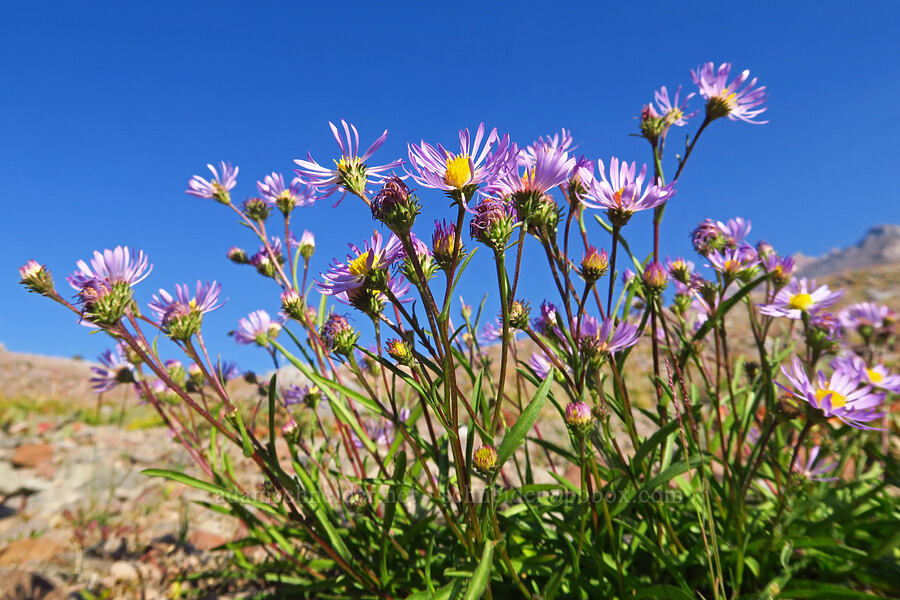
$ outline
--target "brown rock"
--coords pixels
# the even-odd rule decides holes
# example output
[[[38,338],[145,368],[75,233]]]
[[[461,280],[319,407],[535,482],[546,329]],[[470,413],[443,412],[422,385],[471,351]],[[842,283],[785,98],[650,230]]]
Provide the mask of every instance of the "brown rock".
[[[202,551],[209,550],[227,542],[222,536],[209,532],[201,530],[196,530],[190,534],[188,540],[193,547]]]
[[[0,576],[0,591],[8,595],[3,598],[30,600],[61,600],[65,597],[59,586],[46,576],[24,571],[13,571]]]
[[[130,563],[125,561],[116,561],[110,567],[109,572],[109,576],[112,580],[117,582],[120,581],[127,582],[139,580],[140,575],[136,567]]]
[[[19,565],[31,561],[41,562],[51,559],[65,552],[67,547],[51,539],[45,538],[23,538],[9,543],[0,554],[0,565]]]
[[[43,463],[49,462],[53,455],[53,447],[45,443],[29,443],[18,446],[15,450],[11,462],[16,468],[35,468]]]

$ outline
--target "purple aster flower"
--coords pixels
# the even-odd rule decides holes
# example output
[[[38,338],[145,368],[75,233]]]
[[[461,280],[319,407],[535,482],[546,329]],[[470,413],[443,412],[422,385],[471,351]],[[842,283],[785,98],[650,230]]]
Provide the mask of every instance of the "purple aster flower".
[[[811,481],[826,482],[838,480],[838,477],[822,477],[837,468],[838,463],[826,460],[818,461],[818,457],[820,452],[820,446],[817,445],[805,452],[805,456],[793,465],[793,470],[798,476]]]
[[[424,187],[443,190],[447,192],[457,192],[473,186],[489,185],[515,167],[517,151],[507,135],[500,139],[495,128],[484,138],[485,125],[481,122],[472,140],[468,129],[459,130],[460,153],[454,154],[439,144],[436,147],[422,140],[419,145],[408,144],[409,160],[415,172],[406,171],[418,184]]]
[[[783,286],[790,280],[794,273],[796,266],[793,257],[782,257],[773,252],[759,255],[762,256],[762,264],[767,273],[772,274],[772,281],[778,286]]]
[[[613,156],[610,160],[610,178],[607,180],[605,167],[602,160],[597,161],[600,179],[595,178],[587,169],[580,169],[579,174],[587,190],[586,196],[581,198],[582,203],[590,208],[606,209],[614,226],[623,226],[635,212],[656,207],[671,198],[674,193],[674,183],[661,187],[652,183],[647,185],[646,189],[642,191],[647,169],[646,163],[635,178],[636,163],[629,164]]]
[[[257,181],[257,187],[264,201],[270,206],[279,208],[287,215],[296,205],[301,207],[311,205],[316,201],[317,188],[306,186],[300,178],[294,178],[289,186],[286,186],[283,176],[279,173],[275,172],[266,176],[262,182]]]
[[[835,417],[853,427],[861,429],[874,429],[862,423],[874,421],[883,415],[876,410],[883,402],[885,397],[884,393],[872,393],[870,386],[859,386],[859,380],[855,375],[840,371],[834,371],[829,379],[823,371],[818,371],[815,381],[811,382],[807,376],[801,360],[794,356],[791,369],[781,366],[782,372],[792,387],[788,387],[776,382],[778,386],[795,397],[807,402],[813,407],[823,412],[826,418]]]
[[[687,114],[684,112],[688,102],[696,93],[690,93],[684,98],[683,102],[679,103],[679,98],[681,90],[681,85],[677,88],[673,99],[670,99],[666,86],[662,86],[659,90],[655,91],[654,97],[659,109],[657,114],[663,118],[667,128],[674,125],[680,127],[686,125],[688,119],[696,115],[699,111]],[[652,103],[649,107],[653,108]]]
[[[672,276],[675,281],[685,285],[689,285],[695,268],[694,263],[679,256],[678,258],[672,259],[668,257],[666,259],[666,268]]]
[[[393,422],[383,419],[377,420],[373,420],[366,422],[363,426],[368,438],[378,445],[385,446],[390,446],[393,442],[395,434]],[[403,408],[398,411],[398,419],[405,422],[409,417],[410,412],[408,408]],[[351,432],[351,439],[353,444],[358,448],[362,448],[364,443],[357,437],[355,433]]]
[[[107,350],[99,356],[100,367],[93,366],[89,369],[95,374],[90,379],[92,390],[97,393],[109,391],[121,383],[130,383],[134,381],[134,374],[132,365],[127,361],[121,348],[118,344],[114,350]]]
[[[540,379],[546,379],[547,377],[552,371],[554,367],[550,360],[545,352],[541,351],[532,353],[529,361],[529,365]]]
[[[549,337],[553,334],[558,326],[557,321],[557,310],[555,305],[545,300],[541,304],[540,311],[540,315],[532,320],[532,327],[544,336]]]
[[[876,364],[869,367],[862,358],[854,354],[849,354],[844,356],[835,358],[829,365],[834,369],[855,377],[861,382],[874,388],[900,394],[900,375],[891,373],[883,364]]]
[[[533,159],[529,165],[524,168],[524,172],[520,174],[517,169],[512,169],[492,183],[486,186],[485,193],[492,195],[507,196],[512,196],[518,207],[521,203],[521,196],[538,199],[550,190],[563,183],[568,179],[576,163],[576,158],[570,157],[563,147],[554,147],[547,145],[538,145],[534,150]]]
[[[492,321],[485,323],[477,336],[477,340],[480,345],[489,345],[493,344],[501,339],[503,330],[502,326],[502,322],[500,318],[497,318]]]
[[[67,280],[76,291],[80,291],[89,282],[101,281],[109,286],[119,283],[125,283],[132,287],[147,278],[153,266],[148,264],[148,259],[143,251],[131,252],[127,246],[118,246],[113,249],[105,249],[102,253],[95,251],[89,265],[80,259],[76,264],[79,269],[68,276]]]
[[[380,232],[374,231],[371,239],[366,241],[362,249],[354,244],[349,244],[351,251],[347,256],[346,263],[334,260],[328,272],[322,275],[323,281],[317,283],[317,287],[326,295],[335,295],[361,287],[373,271],[386,269],[402,256],[402,243],[396,235],[392,234],[384,244]]]
[[[221,380],[226,382],[243,376],[243,374],[239,367],[236,363],[229,361],[222,361],[219,359],[216,364],[215,372]]]
[[[399,159],[380,166],[369,167],[366,162],[383,144],[387,136],[387,128],[383,133],[361,156],[359,152],[359,135],[355,126],[342,119],[341,121],[346,139],[342,139],[336,126],[329,121],[329,125],[341,151],[341,158],[335,162],[335,168],[329,169],[316,162],[308,152],[307,160],[295,159],[295,164],[299,167],[296,172],[308,185],[318,188],[322,198],[332,195],[340,188],[344,193],[333,206],[337,206],[348,192],[365,199],[366,187],[370,180],[379,181],[383,178],[385,172],[402,165],[403,161]]]
[[[791,280],[789,284],[777,292],[771,304],[759,304],[760,312],[769,316],[784,317],[792,319],[800,319],[804,313],[812,315],[821,309],[832,305],[843,295],[843,291],[832,292],[826,284],[817,288],[814,280],[809,281],[805,278]]]
[[[730,246],[735,246],[745,240],[751,230],[751,222],[740,217],[730,219],[726,222],[718,221],[715,223],[726,237],[726,243]]]
[[[866,327],[874,329],[879,329],[883,327],[886,319],[890,316],[893,311],[886,306],[877,304],[870,302],[854,303],[838,313],[838,318],[842,327],[847,329],[858,330],[862,327]]]
[[[223,305],[218,302],[221,286],[216,281],[203,283],[198,280],[195,293],[192,297],[187,284],[176,284],[174,297],[163,289],[159,289],[159,296],[154,295],[149,307],[164,329],[172,319],[192,314],[201,315],[214,311]]]
[[[707,255],[711,267],[729,280],[745,274],[754,267],[760,263],[755,249],[747,245],[743,245],[736,248],[728,248],[720,250],[714,250]]]
[[[640,332],[637,326],[624,321],[617,324],[610,318],[605,319],[601,322],[589,315],[584,315],[577,337],[580,346],[584,350],[587,345],[593,353],[600,355],[611,355],[626,349],[636,344],[640,337]]]
[[[249,314],[247,318],[240,319],[238,330],[233,332],[234,339],[240,344],[257,344],[261,346],[267,346],[269,337],[274,337],[281,331],[281,325],[276,321],[271,319],[270,315],[265,310],[258,310]]]
[[[322,392],[316,385],[298,386],[293,384],[283,391],[283,401],[286,407],[292,406],[302,402],[308,407],[314,409],[318,406],[322,398]]]
[[[535,166],[537,159],[536,155],[539,149],[550,149],[554,150],[558,149],[564,152],[570,151],[576,148],[573,144],[573,138],[570,132],[563,128],[560,133],[555,133],[547,136],[547,140],[541,137],[518,153],[517,160],[518,165],[524,167],[531,168]]]
[[[221,173],[211,164],[206,164],[214,177],[211,182],[198,175],[194,175],[189,182],[186,193],[196,197],[214,199],[224,204],[230,203],[230,197],[229,192],[235,187],[239,168],[233,166],[229,163],[222,161],[220,164]]]
[[[741,120],[749,123],[763,124],[768,122],[752,120],[765,111],[768,107],[760,107],[766,100],[765,86],[756,87],[757,77],[747,82],[751,71],[745,69],[732,83],[726,83],[732,66],[731,63],[722,63],[716,71],[714,62],[709,62],[691,71],[692,79],[699,89],[701,96],[707,100],[706,113],[709,121],[726,116],[732,120]]]

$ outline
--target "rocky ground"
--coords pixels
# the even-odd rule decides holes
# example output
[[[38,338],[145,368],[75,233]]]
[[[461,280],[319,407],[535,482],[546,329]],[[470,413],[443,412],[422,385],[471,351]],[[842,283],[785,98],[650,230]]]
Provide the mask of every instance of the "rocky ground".
[[[211,500],[208,494],[179,485],[149,478],[139,471],[152,466],[190,471],[188,455],[160,428],[130,430],[114,425],[91,425],[54,420],[41,421],[16,427],[0,443],[0,581],[0,596],[8,598],[61,598],[80,591],[83,598],[165,598],[175,590],[177,575],[220,566],[225,556],[210,550],[235,536],[238,523],[192,504],[192,500]]]

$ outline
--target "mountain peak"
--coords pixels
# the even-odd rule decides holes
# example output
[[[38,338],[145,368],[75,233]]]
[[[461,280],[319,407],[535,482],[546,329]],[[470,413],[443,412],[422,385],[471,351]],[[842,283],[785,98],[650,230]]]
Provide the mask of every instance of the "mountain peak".
[[[900,224],[882,224],[874,226],[868,230],[863,238],[855,245],[843,249],[835,248],[820,257],[808,257],[799,252],[795,257],[800,275],[808,277],[821,277],[845,271],[852,271],[889,263],[900,262]]]

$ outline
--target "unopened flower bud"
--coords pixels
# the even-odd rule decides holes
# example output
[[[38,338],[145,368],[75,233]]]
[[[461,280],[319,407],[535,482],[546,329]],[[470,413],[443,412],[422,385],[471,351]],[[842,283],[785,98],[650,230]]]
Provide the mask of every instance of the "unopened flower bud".
[[[281,428],[283,437],[290,442],[295,443],[299,440],[300,430],[299,426],[293,418],[289,418],[287,422]]]
[[[431,279],[434,275],[437,266],[426,244],[410,233],[415,256],[409,256],[404,250],[402,263],[400,267],[400,272],[412,283],[418,283],[419,276],[414,261],[418,261],[418,266],[422,273],[426,281]]]
[[[255,221],[264,221],[270,216],[271,208],[262,198],[249,198],[243,202],[243,209],[249,218]]]
[[[326,348],[327,349],[339,355],[349,356],[360,334],[353,330],[345,316],[336,314],[332,314],[325,323],[320,332],[320,336]]]
[[[473,455],[473,462],[476,469],[486,475],[491,473],[497,466],[498,455],[494,447],[490,445],[485,445],[477,449]]]
[[[760,259],[764,259],[770,256],[775,254],[774,246],[765,241],[760,241],[757,245],[757,253]]]
[[[662,265],[657,262],[651,262],[644,270],[642,278],[643,283],[648,292],[652,294],[657,293],[661,293],[666,287],[668,283],[668,276]]]
[[[305,259],[311,258],[315,251],[315,236],[309,231],[305,229],[299,241],[299,245],[298,245],[301,256]]]
[[[199,365],[193,362],[188,368],[187,375],[190,381],[198,387],[202,386],[204,382],[204,377],[203,372]]]
[[[590,406],[584,402],[570,402],[565,409],[565,422],[568,427],[574,431],[582,432],[592,426],[593,418]]]
[[[642,106],[640,126],[641,135],[653,143],[655,143],[667,128],[667,123],[666,119],[658,114],[652,104]]]
[[[355,490],[347,495],[345,502],[348,509],[355,512],[364,508],[368,503],[368,499],[365,492],[362,490]]]
[[[705,256],[716,250],[724,248],[727,244],[727,240],[722,231],[716,223],[710,219],[706,219],[698,225],[692,233],[692,243],[696,252]]]
[[[432,255],[439,268],[445,271],[449,271],[453,262],[453,255],[457,241],[455,224],[435,220],[435,227],[432,238]],[[464,257],[465,253],[460,247],[460,261]]]
[[[290,289],[284,290],[281,295],[281,302],[282,308],[285,314],[294,319],[300,321],[305,317],[305,309],[304,302],[302,298],[295,289],[291,288]]]
[[[45,266],[41,265],[34,260],[29,260],[26,264],[19,268],[19,272],[21,279],[20,283],[26,286],[31,292],[38,293],[42,295],[50,295],[54,289],[54,283],[50,272]]]
[[[395,360],[400,364],[406,366],[411,366],[414,361],[414,356],[411,348],[408,342],[398,339],[389,339],[386,343],[386,350],[389,356]]]
[[[187,377],[187,373],[180,361],[173,359],[169,359],[164,362],[164,365],[168,374],[177,384],[182,385],[185,383]]]
[[[266,253],[260,252],[253,256],[250,261],[256,268],[260,274],[266,277],[274,277],[276,269],[274,263]]]
[[[472,238],[481,242],[496,251],[504,249],[508,242],[518,219],[515,209],[509,203],[490,197],[486,197],[471,210],[474,214],[470,223],[470,234]]]
[[[510,325],[515,329],[524,330],[528,328],[530,313],[530,307],[528,302],[524,300],[516,300],[511,303],[509,311]]]
[[[594,246],[589,246],[584,255],[581,262],[581,275],[589,285],[597,281],[608,272],[609,266],[608,256],[605,250],[598,251]]]
[[[554,237],[559,222],[561,211],[553,197],[548,194],[544,194],[537,203],[536,207],[531,214],[529,220],[529,233],[539,236],[541,230],[545,230]]]
[[[235,246],[230,249],[227,254],[228,258],[233,262],[237,264],[249,264],[250,261],[247,254],[245,250]]]
[[[400,177],[393,176],[385,179],[382,189],[373,197],[371,208],[373,218],[382,222],[396,234],[401,235],[409,232],[420,210],[420,206],[417,197],[412,193]]]

